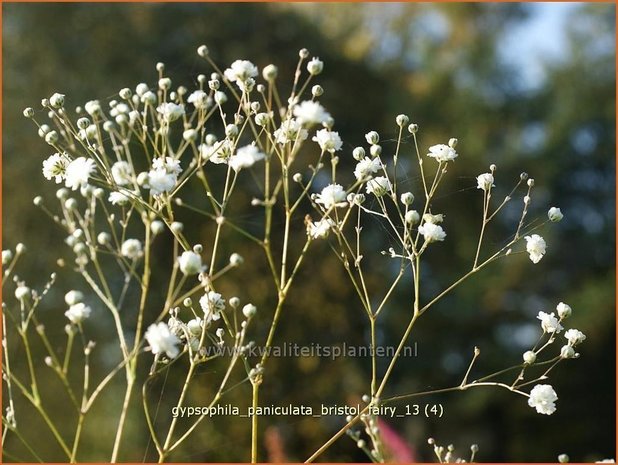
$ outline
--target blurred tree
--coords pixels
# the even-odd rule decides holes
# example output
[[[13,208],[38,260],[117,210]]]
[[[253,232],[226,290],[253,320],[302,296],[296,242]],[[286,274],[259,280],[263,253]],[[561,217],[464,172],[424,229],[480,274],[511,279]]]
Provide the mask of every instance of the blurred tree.
[[[45,279],[38,270],[53,270],[56,258],[63,253],[62,238],[30,203],[36,193],[52,201],[54,186],[43,182],[39,165],[49,150],[21,114],[23,108],[56,91],[66,92],[72,105],[94,98],[110,100],[122,86],[154,81],[154,62],[164,61],[176,83],[208,71],[193,53],[199,43],[207,43],[219,64],[246,57],[262,67],[272,61],[279,66],[282,82],[290,82],[298,49],[304,46],[327,63],[320,82],[327,91],[322,100],[332,113],[346,144],[341,165],[351,171],[351,148],[364,142],[363,134],[373,128],[381,133],[385,151],[394,151],[394,115],[404,112],[420,125],[421,149],[457,136],[459,156],[433,209],[447,214],[445,225],[450,240],[432,252],[431,287],[423,290],[428,299],[469,266],[480,224],[481,201],[474,177],[492,163],[498,164],[497,192],[506,195],[523,169],[537,179],[533,216],[545,216],[544,205],[560,205],[566,216],[548,239],[549,251],[540,268],[530,269],[528,258],[485,272],[453,294],[422,321],[411,339],[419,344],[419,358],[401,361],[388,392],[394,394],[458,383],[475,344],[484,350],[476,369],[485,373],[519,361],[528,339],[536,311],[550,309],[561,299],[574,307],[573,323],[590,337],[581,350],[583,359],[556,373],[552,381],[560,397],[558,412],[551,417],[536,417],[522,400],[497,391],[473,391],[429,399],[445,403],[444,420],[415,419],[395,422],[393,426],[429,461],[425,440],[430,435],[463,447],[476,441],[481,445],[480,460],[553,460],[564,450],[575,460],[598,459],[615,453],[614,225],[615,221],[615,6],[606,4],[584,5],[573,11],[565,60],[547,64],[545,80],[533,90],[522,84],[520,70],[506,64],[499,53],[499,41],[527,19],[529,7],[519,4],[330,4],[256,5],[178,4],[3,4],[4,135],[3,140],[3,247],[22,241],[29,245],[28,266],[21,274]],[[277,342],[368,344],[367,324],[339,266],[326,247],[316,248],[284,315]],[[263,388],[263,403],[315,405],[350,401],[367,389],[369,359],[299,359],[272,359],[270,380]],[[172,459],[180,461],[246,461],[249,447],[249,423],[232,418],[218,418],[204,426]],[[269,418],[263,424],[278,426],[290,460],[303,460],[341,425],[326,419]],[[108,460],[122,383],[100,401],[96,419],[87,424],[82,461]],[[268,301],[265,263],[238,238],[229,246],[247,256],[245,291]],[[381,345],[398,339],[408,314],[410,290],[402,286],[381,329]],[[128,434],[132,447],[122,460],[154,460],[153,445],[145,455],[148,437],[139,403],[135,402]],[[323,458],[332,461],[365,460],[351,440],[341,439]],[[488,245],[499,246],[512,231],[516,205],[504,212],[504,221],[488,232]],[[166,423],[176,386],[169,382],[160,402],[160,420]],[[387,230],[376,222],[371,239],[378,249],[390,246]],[[50,331],[62,332],[62,324],[54,323],[63,309],[50,307],[45,319]],[[33,411],[30,432],[33,438],[49,435]],[[207,372],[191,398],[195,406],[209,389]],[[61,272],[59,290],[75,286],[68,273]],[[229,401],[246,406],[249,392],[242,390]],[[251,225],[251,210],[235,212],[236,220]],[[389,259],[378,256],[372,263],[387,274]],[[6,448],[23,457],[28,454],[10,440]],[[382,289],[385,279],[377,274],[368,286]],[[50,372],[48,400],[59,391]],[[194,229],[194,238],[208,237],[210,228]],[[259,342],[267,329],[266,323],[253,329]],[[166,244],[158,244],[159,260],[166,263]],[[418,177],[411,175],[409,187],[418,195]],[[413,156],[413,146],[406,140],[406,156]],[[108,353],[102,349],[97,363],[104,363]],[[61,416],[64,407],[59,401],[54,411]],[[44,456],[58,457],[51,447]],[[112,329],[101,325],[101,337]],[[50,298],[60,303],[61,291]]]

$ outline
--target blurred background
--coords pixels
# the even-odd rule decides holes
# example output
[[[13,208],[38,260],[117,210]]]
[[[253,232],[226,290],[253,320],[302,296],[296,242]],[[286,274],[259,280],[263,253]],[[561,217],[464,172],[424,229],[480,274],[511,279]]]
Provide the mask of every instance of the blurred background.
[[[24,241],[30,250],[18,271],[34,286],[41,286],[51,271],[59,271],[59,283],[40,312],[49,332],[63,342],[65,289],[85,287],[69,269],[58,269],[56,259],[70,256],[61,232],[31,203],[34,195],[42,195],[53,205],[55,185],[42,178],[41,163],[51,152],[21,111],[55,92],[66,93],[70,107],[94,98],[109,102],[121,87],[156,81],[155,62],[163,61],[175,84],[195,84],[197,74],[211,72],[195,52],[198,45],[207,44],[221,68],[241,57],[262,67],[272,62],[279,66],[282,83],[292,75],[300,47],[325,60],[325,70],[317,81],[327,90],[321,100],[334,117],[345,144],[341,157],[344,169],[352,170],[351,148],[364,143],[363,133],[376,129],[382,136],[384,150],[393,151],[396,137],[395,114],[406,113],[420,126],[421,150],[457,136],[459,155],[433,208],[445,214],[449,240],[433,250],[422,296],[429,299],[471,265],[480,221],[481,202],[474,177],[496,162],[498,199],[507,193],[524,170],[537,180],[531,216],[544,216],[548,206],[560,206],[566,219],[542,232],[549,244],[547,257],[533,268],[525,254],[489,268],[451,294],[420,321],[411,342],[417,342],[418,357],[401,360],[393,376],[387,396],[459,384],[475,345],[483,351],[472,375],[480,376],[520,362],[521,355],[539,335],[538,310],[552,311],[560,300],[574,308],[570,324],[589,336],[580,349],[581,358],[559,366],[549,381],[559,394],[558,411],[552,416],[537,415],[520,396],[496,390],[475,390],[426,398],[427,402],[444,404],[443,418],[383,419],[408,447],[408,460],[433,460],[426,438],[430,437],[464,451],[474,442],[480,445],[479,461],[555,461],[559,453],[568,453],[573,461],[592,461],[615,456],[615,6],[610,4],[550,3],[381,4],[3,4],[3,239],[3,249]],[[275,343],[368,344],[368,324],[339,264],[325,245],[315,247],[285,310]],[[264,405],[354,403],[367,389],[370,359],[286,359],[271,359],[261,397]],[[262,460],[303,461],[342,425],[335,419],[273,417],[261,420],[268,432],[260,446]],[[250,421],[224,417],[205,423],[170,459],[178,462],[245,461],[249,459]],[[86,422],[80,461],[108,461],[124,389],[121,374]],[[237,281],[226,283],[230,296],[241,287],[266,310],[275,298],[262,255],[232,235],[228,251],[239,251],[248,261]],[[138,397],[134,395],[122,461],[156,460]],[[46,460],[64,460],[40,418],[19,396],[16,417]],[[379,344],[398,340],[408,317],[410,290],[402,286],[379,325]],[[86,326],[99,343],[93,357],[101,372],[114,365],[113,330],[102,307]],[[55,418],[66,415],[66,399],[52,372],[39,361],[44,399]],[[518,209],[508,209],[486,235],[488,246],[499,247],[513,231]],[[332,462],[367,460],[352,440],[343,437],[321,458]],[[210,370],[202,371],[187,405],[202,405],[215,389]],[[158,417],[161,429],[166,425],[179,386],[168,381]],[[371,263],[381,270],[370,282],[371,289],[384,289],[390,278],[389,259],[378,255]],[[377,251],[390,247],[390,236],[378,222],[367,228]],[[11,433],[4,448],[12,457],[33,460]],[[187,236],[206,245],[211,227],[190,226]],[[229,401],[244,407],[250,400],[249,385],[232,393]],[[163,265],[169,265],[169,241],[160,241],[154,253]],[[16,373],[24,371],[19,345],[9,340]],[[266,317],[253,328],[255,341],[263,341],[267,330]],[[73,417],[61,421],[61,430],[68,435],[75,428]],[[249,210],[235,213],[237,222],[252,225]],[[406,182],[418,194],[418,179],[414,173]],[[403,147],[407,157],[415,154],[409,139]],[[186,195],[195,202],[203,200],[198,192]]]

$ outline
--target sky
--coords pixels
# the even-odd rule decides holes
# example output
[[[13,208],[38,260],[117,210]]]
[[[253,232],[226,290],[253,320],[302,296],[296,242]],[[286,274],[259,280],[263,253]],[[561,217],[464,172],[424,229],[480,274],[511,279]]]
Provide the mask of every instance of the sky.
[[[566,35],[569,17],[570,13],[582,5],[581,3],[553,2],[529,3],[531,13],[529,19],[514,27],[506,34],[500,46],[500,51],[505,59],[510,63],[518,65],[524,83],[531,87],[536,87],[542,83],[544,78],[542,63],[547,60],[552,61],[563,59],[567,52]]]

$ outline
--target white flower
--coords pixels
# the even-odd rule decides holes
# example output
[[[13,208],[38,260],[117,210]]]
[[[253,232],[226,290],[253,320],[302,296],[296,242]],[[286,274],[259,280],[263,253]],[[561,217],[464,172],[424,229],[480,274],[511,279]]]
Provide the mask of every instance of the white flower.
[[[54,178],[57,184],[61,183],[64,178],[67,168],[70,162],[70,160],[66,154],[55,153],[43,161],[43,174],[46,179],[50,180]]]
[[[76,290],[72,290],[66,293],[64,298],[67,305],[71,306],[76,304],[82,301],[84,297],[82,292]]]
[[[65,316],[74,324],[79,324],[85,319],[89,317],[91,313],[91,308],[83,303],[81,302],[71,305],[69,309],[65,312]]]
[[[434,158],[439,162],[446,162],[454,160],[458,155],[456,151],[448,145],[443,144],[439,144],[433,146],[429,148],[429,152],[427,156]]]
[[[342,145],[342,141],[338,133],[327,129],[322,129],[317,131],[315,136],[311,139],[318,143],[320,147],[323,151],[327,151],[331,153],[341,150]]]
[[[315,239],[328,237],[331,228],[335,225],[334,221],[328,218],[325,218],[317,222],[313,222],[309,223],[308,232],[311,238]]]
[[[30,296],[31,290],[27,286],[23,285],[19,285],[16,289],[15,292],[15,296],[19,301],[23,300],[27,297]]]
[[[202,331],[203,321],[201,318],[197,317],[187,322],[187,328],[190,334],[194,336],[198,336],[200,335]]]
[[[152,166],[153,170],[161,169],[165,169],[166,173],[177,175],[181,173],[182,169],[180,165],[180,161],[172,157],[167,157],[163,158],[157,158],[153,160]]]
[[[360,181],[365,179],[371,176],[380,170],[382,166],[379,158],[371,158],[365,157],[357,163],[354,172],[356,179]]]
[[[338,206],[346,206],[346,193],[342,186],[338,184],[330,184],[322,189],[321,193],[316,195],[316,203],[320,204],[327,210],[333,207]]]
[[[242,310],[243,314],[246,318],[250,318],[254,316],[256,314],[257,310],[256,306],[250,303],[244,306]]]
[[[540,311],[537,317],[541,322],[541,326],[544,331],[548,333],[556,333],[556,334],[560,333],[564,329],[561,325],[553,312],[550,314]]]
[[[535,408],[538,413],[549,415],[556,411],[555,403],[558,397],[551,385],[536,385],[531,391],[528,401],[528,405],[533,408]]]
[[[121,255],[130,259],[134,259],[138,258],[142,256],[142,245],[140,241],[136,239],[128,239],[123,242],[121,249]]]
[[[562,220],[563,219],[563,215],[560,209],[560,208],[555,207],[551,207],[548,211],[548,217],[550,221],[554,222],[558,222]]]
[[[560,357],[564,359],[566,359],[575,358],[579,356],[579,354],[576,354],[575,351],[572,346],[568,344],[563,346],[560,351]]]
[[[108,198],[108,201],[114,205],[122,205],[126,204],[130,200],[128,196],[121,192],[111,192]]]
[[[546,252],[546,242],[541,236],[537,234],[533,234],[532,236],[526,236],[525,239],[527,243],[526,248],[532,262],[536,264],[541,260]]]
[[[439,241],[443,241],[446,235],[442,227],[436,224],[428,222],[426,222],[417,229],[424,236],[425,242],[429,243]]]
[[[391,190],[391,183],[388,178],[384,177],[385,176],[381,176],[372,179],[367,182],[366,189],[367,194],[373,193],[376,197],[380,197],[384,195]]]
[[[66,169],[65,176],[65,187],[75,190],[87,184],[91,174],[95,171],[95,162],[91,158],[80,157],[70,162]]]
[[[570,316],[572,312],[572,310],[570,306],[562,302],[561,302],[557,305],[556,309],[559,317],[562,318],[566,318]]]
[[[227,139],[226,139],[221,142],[217,142],[215,146],[210,146],[205,144],[201,144],[199,148],[202,158],[211,162],[215,164],[220,164],[227,163],[234,151],[235,147],[233,142]]]
[[[526,351],[523,355],[523,357],[524,363],[529,364],[533,364],[536,360],[537,357],[535,352],[533,351]]]
[[[208,105],[208,94],[201,90],[196,90],[191,93],[187,99],[187,102],[193,104],[195,108],[202,109],[206,108]]]
[[[166,323],[160,321],[159,323],[150,325],[145,334],[145,338],[150,346],[152,353],[156,355],[165,353],[170,358],[174,358],[179,354],[179,350],[177,346],[180,342],[177,336],[172,333]]]
[[[494,187],[493,182],[494,182],[494,178],[492,174],[490,173],[483,173],[477,177],[477,188],[485,191],[489,191],[491,187]]]
[[[3,250],[2,251],[2,265],[7,265],[12,259],[13,258],[13,254],[11,250],[7,249]]]
[[[253,166],[256,162],[264,159],[265,157],[264,153],[260,152],[258,148],[255,145],[251,144],[238,149],[236,154],[231,157],[228,162],[229,166],[235,171],[237,172],[245,168],[249,168]]]
[[[176,104],[172,102],[166,102],[168,103],[163,103],[157,107],[157,112],[160,113],[164,122],[169,123],[174,121],[180,118],[185,114],[185,110],[183,105]]]
[[[151,170],[148,174],[148,184],[153,195],[159,195],[165,192],[171,192],[176,185],[177,179],[177,175],[168,173],[163,167],[159,169]]]
[[[314,57],[313,59],[308,62],[307,67],[308,72],[312,75],[317,75],[321,73],[323,69],[324,65],[324,63],[318,58]]]
[[[84,108],[89,115],[92,116],[98,115],[101,111],[101,107],[99,101],[97,100],[91,100],[93,101],[88,101],[84,106]]]
[[[236,253],[232,253],[230,256],[229,261],[230,265],[236,267],[240,266],[244,263],[244,259],[240,254]]]
[[[202,269],[202,261],[200,255],[191,251],[185,251],[178,259],[181,272],[185,275],[193,275],[199,273]]]
[[[302,124],[310,125],[317,124],[322,124],[331,118],[330,114],[325,110],[323,106],[316,102],[312,101],[304,101],[294,107],[293,114]]]
[[[247,60],[237,60],[232,63],[231,67],[225,70],[224,73],[225,76],[229,81],[236,82],[242,90],[241,84],[246,81],[250,78],[255,78],[258,74],[258,68],[254,64]]]
[[[565,332],[564,336],[568,341],[569,345],[574,346],[575,346],[579,344],[585,340],[586,338],[585,334],[580,331],[576,329],[570,329]]]
[[[207,321],[213,320],[215,321],[220,318],[220,314],[225,308],[225,301],[220,294],[213,291],[209,291],[209,292],[200,298],[199,302],[201,307],[204,312]]]
[[[420,214],[415,210],[409,210],[405,215],[405,219],[406,223],[413,224],[415,224],[419,222],[420,218]]]
[[[283,121],[280,128],[274,131],[274,136],[276,141],[280,144],[284,144],[289,142],[302,141],[306,140],[308,136],[308,131],[302,127],[301,122],[295,119],[290,119]]]
[[[129,163],[125,161],[118,161],[112,165],[111,170],[112,176],[116,184],[123,186],[131,183],[133,175],[133,171]]]

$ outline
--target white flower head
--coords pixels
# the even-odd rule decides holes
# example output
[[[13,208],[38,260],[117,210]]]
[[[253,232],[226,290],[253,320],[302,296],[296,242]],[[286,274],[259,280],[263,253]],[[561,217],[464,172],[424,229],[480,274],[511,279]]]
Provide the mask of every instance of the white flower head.
[[[532,236],[526,236],[525,239],[527,243],[526,245],[526,249],[529,254],[530,260],[535,264],[539,262],[543,257],[546,252],[546,242],[541,236],[537,234],[533,234]]]
[[[130,199],[127,195],[121,192],[113,191],[115,192],[111,192],[108,198],[108,201],[114,205],[124,205],[128,203]]]
[[[551,207],[548,211],[548,217],[550,221],[554,222],[558,222],[562,220],[563,219],[563,215],[560,209],[560,208],[555,207]]]
[[[311,139],[316,142],[317,142],[321,149],[328,152],[333,153],[342,149],[342,141],[338,133],[327,129],[322,129],[317,131],[315,136]]]
[[[203,325],[203,321],[201,318],[197,317],[187,322],[187,328],[190,334],[194,336],[198,336],[201,334]]]
[[[308,233],[311,238],[316,239],[323,239],[329,236],[331,228],[335,226],[335,222],[329,218],[325,218],[317,222],[310,222],[308,225]]]
[[[91,312],[91,308],[83,303],[84,302],[80,302],[70,306],[70,308],[65,312],[65,316],[74,324],[78,324],[90,316]]]
[[[438,241],[443,241],[446,236],[446,234],[442,227],[436,224],[430,222],[426,222],[417,229],[423,235],[425,242],[430,243]]]
[[[53,177],[57,184],[61,183],[65,176],[67,168],[71,161],[66,154],[55,153],[43,161],[43,169],[42,169],[44,177],[50,181]]]
[[[131,183],[133,175],[133,171],[130,164],[125,161],[118,161],[112,165],[111,170],[112,176],[117,185],[123,186]]]
[[[564,336],[568,341],[569,345],[574,346],[575,346],[583,342],[586,338],[585,334],[580,331],[576,329],[570,329],[565,332]]]
[[[194,275],[202,271],[203,267],[202,262],[200,255],[192,251],[185,251],[178,259],[179,263],[179,267],[181,271],[184,275]]]
[[[163,158],[157,158],[153,160],[152,166],[153,170],[164,169],[168,174],[172,174],[177,175],[181,173],[182,169],[180,165],[180,161],[172,157],[167,157]]]
[[[145,338],[150,346],[152,353],[156,355],[165,353],[170,358],[174,358],[179,354],[179,350],[177,346],[180,342],[177,336],[171,332],[167,324],[163,322],[158,322],[160,323],[150,325],[145,334]]]
[[[382,165],[379,158],[371,158],[365,157],[358,162],[355,168],[354,173],[357,180],[360,181],[370,177],[381,169]]]
[[[494,188],[494,178],[492,174],[490,173],[483,173],[477,177],[477,188],[482,190],[485,191],[489,191],[493,186]]]
[[[324,65],[324,63],[318,58],[314,57],[313,59],[308,62],[307,67],[308,72],[312,75],[317,75],[321,73],[323,69]]]
[[[302,141],[306,140],[308,136],[308,131],[302,127],[302,124],[296,119],[289,119],[282,122],[281,127],[274,131],[274,136],[276,141],[280,144],[284,144],[289,142]]]
[[[201,307],[204,312],[207,323],[211,320],[217,321],[220,317],[220,313],[225,309],[225,300],[220,294],[213,291],[209,291],[209,292],[200,298],[199,302]]]
[[[543,330],[548,333],[553,333],[557,334],[561,332],[563,328],[559,321],[553,312],[550,314],[540,311],[537,317],[541,322],[541,326]]]
[[[137,239],[126,239],[121,246],[121,255],[127,258],[132,259],[136,259],[142,256],[143,252],[142,250],[142,246],[141,242]]]
[[[371,179],[367,182],[366,189],[367,194],[373,194],[377,197],[380,197],[388,193],[391,189],[392,185],[388,178],[383,176],[382,176]]]
[[[177,175],[172,173],[168,173],[165,168],[158,168],[160,169],[155,169],[148,172],[148,184],[153,195],[158,195],[162,194],[166,192],[168,193],[172,191],[176,185],[177,181]]]
[[[346,198],[346,193],[344,189],[341,185],[337,184],[330,184],[322,189],[321,193],[316,195],[316,203],[320,204],[327,210],[333,207],[341,207],[347,205]]]
[[[168,103],[163,103],[157,107],[157,112],[161,115],[163,122],[169,123],[177,120],[182,117],[185,113],[184,105],[180,104],[176,104],[172,102],[166,102]]]
[[[303,124],[307,125],[322,124],[331,118],[331,115],[326,111],[322,105],[317,102],[311,101],[304,101],[294,107],[293,113],[297,120]]]
[[[250,78],[255,78],[258,74],[258,68],[251,62],[247,60],[237,60],[232,63],[230,67],[224,71],[224,74],[227,79],[232,82],[236,82],[239,87],[242,89],[244,88],[240,85],[245,82]]]
[[[65,294],[65,302],[70,306],[74,305],[82,301],[84,297],[82,292],[75,290],[71,290]]]
[[[246,146],[239,148],[236,153],[229,159],[228,164],[233,170],[237,172],[245,168],[249,168],[253,166],[256,162],[265,159],[265,154],[261,152],[254,144],[251,144]]]
[[[208,94],[202,90],[196,90],[191,93],[187,99],[187,102],[193,104],[195,108],[200,109],[204,109],[208,107]]]
[[[559,398],[551,385],[537,385],[531,390],[528,402],[529,406],[536,409],[537,412],[541,414],[550,415],[556,411],[555,403]]]
[[[570,316],[572,312],[572,311],[571,307],[563,302],[561,302],[557,305],[556,309],[559,317],[562,318],[566,318]]]
[[[84,185],[88,184],[90,176],[96,169],[94,160],[84,157],[80,157],[70,162],[66,169],[65,176],[65,186],[74,190],[76,190]]]
[[[452,161],[459,156],[458,155],[454,148],[444,144],[439,144],[430,147],[427,156],[436,159],[439,163]]]

